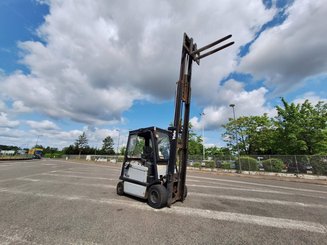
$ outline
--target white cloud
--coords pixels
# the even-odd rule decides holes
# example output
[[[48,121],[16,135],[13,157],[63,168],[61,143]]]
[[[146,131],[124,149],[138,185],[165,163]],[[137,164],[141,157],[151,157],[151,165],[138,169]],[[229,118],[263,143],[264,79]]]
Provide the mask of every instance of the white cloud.
[[[118,130],[114,129],[110,130],[109,129],[99,128],[95,127],[91,129],[87,127],[83,127],[82,129],[78,130],[72,130],[64,131],[66,130],[61,130],[52,122],[47,121],[39,122],[33,122],[29,121],[28,124],[32,125],[32,129],[27,133],[31,139],[30,141],[34,144],[38,136],[38,141],[40,145],[47,146],[56,147],[60,149],[74,144],[80,135],[82,135],[84,131],[88,140],[88,145],[92,147],[101,148],[104,139],[108,136],[112,137],[116,149],[119,140],[119,146],[121,147],[125,145],[127,141],[128,132],[125,130]]]
[[[15,103],[14,101],[12,105],[13,109],[12,107],[14,113],[25,113],[33,111],[30,108],[26,107],[22,101],[15,101]]]
[[[287,11],[288,16],[284,23],[264,32],[260,36],[251,47],[249,54],[245,56],[241,62],[239,69],[240,71],[250,73],[257,79],[265,79],[267,87],[275,88],[277,94],[281,95],[303,84],[306,78],[314,75],[327,74],[327,62],[326,58],[327,54],[327,26],[325,22],[327,14],[327,6],[323,0],[309,1],[311,0],[296,0],[293,4]]]
[[[24,54],[21,62],[31,70],[30,74],[16,73],[4,78],[0,90],[15,101],[22,101],[25,106],[55,118],[68,118],[75,121],[91,124],[120,122],[122,113],[130,108],[135,100],[156,100],[169,99],[173,97],[179,69],[179,58],[183,31],[193,36],[199,47],[225,35],[232,33],[236,45],[202,62],[200,69],[194,68],[193,91],[195,101],[206,104],[211,102],[202,98],[213,98],[217,95],[212,91],[219,80],[234,69],[236,63],[235,59],[239,47],[252,40],[255,34],[264,23],[271,19],[276,9],[266,9],[261,0],[245,1],[230,0],[222,1],[198,1],[194,0],[185,2],[163,0],[135,2],[130,0],[125,2],[100,0],[96,1],[72,1],[50,0],[50,14],[45,17],[45,22],[37,31],[44,42],[30,41],[21,42],[20,47]]]
[[[0,100],[0,111],[4,111],[8,109],[7,108],[4,102]]]
[[[89,141],[89,145],[97,148],[101,148],[103,143],[103,140],[108,136],[109,136],[113,139],[114,145],[114,149],[115,151],[117,147],[122,148],[120,147],[126,146],[127,139],[128,137],[128,131],[127,131],[123,129],[109,129],[99,128],[95,127],[92,131],[90,130],[83,130],[87,133],[86,134]]]
[[[297,96],[297,98],[292,102],[296,104],[301,104],[305,102],[305,100],[308,100],[312,105],[316,105],[319,101],[321,101],[325,103],[327,103],[327,98],[322,98],[318,96],[318,95],[313,92],[306,92],[305,94]]]
[[[0,112],[0,128],[14,128],[20,125],[19,121],[14,120],[10,120],[8,117],[8,114],[4,112]]]
[[[31,141],[29,138],[30,135],[26,132],[25,131],[13,128],[4,128],[0,127],[0,142],[5,145],[14,145],[19,147],[24,148],[31,146]]]
[[[38,121],[32,121],[30,120],[25,122],[33,129],[40,130],[56,130],[60,128],[54,123],[48,120]]]
[[[218,106],[209,106],[205,107],[203,111],[205,115],[201,117],[195,117],[190,120],[192,124],[196,130],[202,129],[203,127],[207,130],[217,129],[223,124],[227,123],[229,118],[233,118],[233,113],[232,108],[228,105],[234,104],[236,117],[244,116],[257,115],[262,115],[266,113],[270,116],[274,116],[276,112],[274,108],[267,106],[265,96],[268,91],[267,89],[263,87],[250,91],[246,91],[243,83],[232,80],[228,80],[224,85],[220,86],[216,94],[215,100],[213,104]]]

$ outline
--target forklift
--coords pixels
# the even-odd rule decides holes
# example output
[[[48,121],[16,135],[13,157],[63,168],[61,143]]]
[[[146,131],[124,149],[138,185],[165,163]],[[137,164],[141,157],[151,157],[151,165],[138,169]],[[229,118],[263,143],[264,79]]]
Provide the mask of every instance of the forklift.
[[[232,35],[226,36],[197,50],[197,44],[184,32],[181,58],[180,75],[177,85],[175,103],[174,122],[172,127],[167,130],[156,127],[141,128],[136,130],[130,131],[121,172],[116,190],[118,195],[128,195],[147,200],[148,205],[157,209],[165,207],[169,207],[177,201],[183,202],[187,195],[186,174],[188,154],[189,120],[190,112],[192,67],[193,61],[199,65],[201,59],[228,47],[235,43],[231,42],[218,47],[217,45],[229,39]],[[205,53],[201,52],[211,49]]]

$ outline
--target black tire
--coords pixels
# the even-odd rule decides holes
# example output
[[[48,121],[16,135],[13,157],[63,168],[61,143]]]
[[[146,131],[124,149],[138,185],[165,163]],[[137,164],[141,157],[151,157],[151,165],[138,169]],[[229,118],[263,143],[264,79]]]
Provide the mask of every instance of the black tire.
[[[183,199],[185,200],[186,196],[187,198],[188,191],[187,187],[185,184],[184,191],[184,195]]]
[[[159,209],[167,205],[168,198],[168,194],[167,190],[164,186],[160,185],[154,185],[150,187],[148,191],[148,201],[147,199],[149,206],[150,206],[154,208]]]
[[[118,182],[116,190],[118,195],[124,195],[124,186],[123,181],[119,181],[121,182]]]

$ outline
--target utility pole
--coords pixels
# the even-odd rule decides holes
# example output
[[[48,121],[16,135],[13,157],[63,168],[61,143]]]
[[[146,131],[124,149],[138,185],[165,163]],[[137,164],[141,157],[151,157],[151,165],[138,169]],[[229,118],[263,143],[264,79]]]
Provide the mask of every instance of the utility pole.
[[[240,174],[242,170],[241,166],[240,157],[240,153],[238,141],[238,137],[237,130],[235,130],[235,141],[237,148],[237,153],[239,166],[239,170]],[[231,104],[228,106],[232,107],[233,113],[233,117],[234,123],[236,119],[235,112],[235,104]]]
[[[35,149],[37,146],[39,137],[41,136],[39,135],[37,135],[36,143],[35,144]]]

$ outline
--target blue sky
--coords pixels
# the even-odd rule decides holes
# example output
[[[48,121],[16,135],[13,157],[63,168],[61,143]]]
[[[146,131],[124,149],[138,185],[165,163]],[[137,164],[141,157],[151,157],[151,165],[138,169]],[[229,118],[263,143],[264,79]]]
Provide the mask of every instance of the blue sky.
[[[193,68],[191,122],[199,136],[205,128],[205,144],[221,146],[225,144],[221,136],[223,132],[222,125],[233,115],[229,104],[235,104],[236,116],[260,115],[267,112],[271,117],[275,115],[274,107],[279,104],[281,95],[291,102],[302,103],[306,98],[315,103],[320,100],[326,101],[327,63],[327,29],[324,23],[327,9],[322,0],[268,1],[253,0],[249,1],[189,1],[187,6],[174,1],[162,0],[155,3],[149,0],[137,4],[133,1],[82,0],[78,1],[44,0],[1,0],[0,5],[0,144],[30,147],[38,140],[41,145],[61,148],[73,143],[83,131],[87,133],[90,145],[99,147],[106,136],[111,135],[121,145],[125,144],[128,130],[154,125],[165,129],[173,119],[175,85],[178,75],[182,38],[184,32],[193,37],[199,47],[229,34],[233,35],[234,46],[202,60],[199,68],[195,63]],[[204,111],[205,116],[199,116]]]

